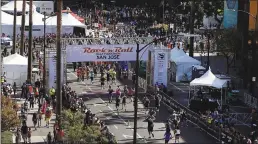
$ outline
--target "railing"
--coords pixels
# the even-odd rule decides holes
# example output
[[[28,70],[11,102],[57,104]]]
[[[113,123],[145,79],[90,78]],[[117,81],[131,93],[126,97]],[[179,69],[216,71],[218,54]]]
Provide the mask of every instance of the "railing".
[[[245,93],[244,94],[244,103],[249,106],[253,108],[257,109],[257,98],[256,98],[249,94]]]

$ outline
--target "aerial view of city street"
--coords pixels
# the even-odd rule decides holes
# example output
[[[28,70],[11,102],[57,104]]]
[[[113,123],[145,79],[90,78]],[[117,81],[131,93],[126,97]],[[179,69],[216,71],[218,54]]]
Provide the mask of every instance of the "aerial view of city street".
[[[1,81],[0,85],[1,105],[1,144],[21,143],[50,144],[58,143],[84,144],[139,144],[143,143],[154,144],[164,143],[213,144],[217,143],[230,144],[258,144],[258,84],[256,80],[258,73],[258,17],[258,0],[134,0],[1,0],[0,15],[1,50],[0,67]]]

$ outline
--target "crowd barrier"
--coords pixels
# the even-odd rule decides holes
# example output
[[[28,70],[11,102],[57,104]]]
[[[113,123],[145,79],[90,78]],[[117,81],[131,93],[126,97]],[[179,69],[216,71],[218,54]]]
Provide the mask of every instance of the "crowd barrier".
[[[245,93],[244,94],[244,103],[249,106],[253,108],[257,109],[257,98],[256,98],[249,94]]]

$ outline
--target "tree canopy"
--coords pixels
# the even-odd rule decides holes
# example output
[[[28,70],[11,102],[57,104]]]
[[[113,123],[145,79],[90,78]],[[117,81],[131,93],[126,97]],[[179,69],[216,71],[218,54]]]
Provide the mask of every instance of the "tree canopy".
[[[224,56],[227,60],[227,72],[229,72],[229,68],[232,63],[235,59],[236,55],[241,52],[242,40],[241,33],[234,28],[230,28],[232,29],[225,29],[220,31],[216,31],[214,34],[213,42],[214,42],[215,49]]]
[[[20,121],[16,111],[14,108],[15,103],[11,98],[4,96],[2,96],[1,99],[2,100],[1,103],[2,110],[1,117],[2,123],[1,121],[2,130],[4,131],[8,131],[13,128],[16,128],[20,123]]]
[[[99,125],[95,125],[85,126],[83,122],[84,118],[84,117],[83,113],[79,112],[77,112],[75,113],[70,110],[64,110],[62,113],[62,120],[63,124],[62,124],[65,134],[65,139],[72,143],[74,142],[75,143],[81,142],[86,143],[93,143],[106,144],[108,143],[108,139],[104,136],[106,135],[101,134],[100,130]]]

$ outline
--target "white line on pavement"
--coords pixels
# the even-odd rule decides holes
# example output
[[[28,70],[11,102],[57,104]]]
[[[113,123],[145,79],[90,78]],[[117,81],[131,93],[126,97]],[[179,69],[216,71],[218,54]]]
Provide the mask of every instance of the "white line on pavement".
[[[102,112],[102,110],[99,110],[99,112]]]
[[[112,112],[113,110],[109,105],[108,107]]]
[[[138,133],[137,134],[138,138],[142,138]]]
[[[169,84],[171,85],[177,89],[184,93],[187,93],[185,91],[171,83]]]
[[[117,129],[119,128],[115,125],[113,126]]]

